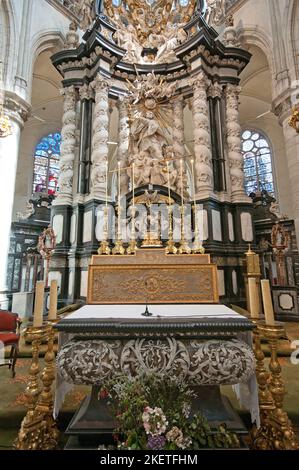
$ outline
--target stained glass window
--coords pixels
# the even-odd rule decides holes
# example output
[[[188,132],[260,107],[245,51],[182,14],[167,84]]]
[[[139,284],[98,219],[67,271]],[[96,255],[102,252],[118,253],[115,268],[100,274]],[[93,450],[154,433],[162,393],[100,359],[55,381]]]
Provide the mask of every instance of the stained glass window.
[[[36,147],[34,161],[33,188],[33,192],[43,192],[51,195],[55,195],[57,191],[58,181],[61,138],[61,134],[58,132],[54,133],[51,133],[40,140]]]
[[[270,194],[274,195],[275,191],[273,178],[272,161],[271,149],[267,138],[257,131],[253,130],[245,130],[242,135],[242,149],[244,161],[245,187],[247,194],[254,193],[258,191],[266,190]]]

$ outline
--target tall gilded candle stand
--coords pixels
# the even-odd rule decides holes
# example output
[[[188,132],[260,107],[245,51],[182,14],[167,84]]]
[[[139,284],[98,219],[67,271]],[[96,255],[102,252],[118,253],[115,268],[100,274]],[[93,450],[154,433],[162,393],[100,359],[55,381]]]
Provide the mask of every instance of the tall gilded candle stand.
[[[109,245],[108,236],[108,207],[106,206],[104,210],[104,223],[103,240],[101,241],[100,246],[98,250],[98,254],[101,255],[109,255],[111,254],[111,250]]]
[[[169,220],[168,227],[168,239],[166,247],[166,254],[176,254],[178,250],[177,249],[174,243],[173,238],[173,229],[172,210],[172,205],[169,204],[168,207],[168,222]]]
[[[42,444],[46,428],[46,423],[43,414],[36,410],[37,401],[41,391],[39,383],[40,366],[39,365],[39,355],[40,345],[45,335],[45,331],[43,327],[32,327],[27,328],[24,334],[25,335],[25,339],[32,342],[32,358],[29,373],[29,381],[25,393],[28,398],[28,410],[22,422],[18,436],[14,444],[14,447],[19,450],[38,450],[42,448]]]
[[[281,366],[278,359],[278,342],[281,337],[285,335],[285,329],[283,323],[275,322],[275,325],[269,325],[264,323],[259,325],[259,330],[261,334],[267,341],[269,345],[271,353],[271,357],[269,365],[270,376],[269,381],[269,388],[274,402],[275,408],[271,417],[272,430],[273,448],[276,450],[297,450],[298,448],[292,424],[287,414],[283,408],[283,402],[286,392],[281,373]]]
[[[184,206],[182,206],[181,209],[181,239],[180,244],[178,249],[178,253],[181,254],[189,254],[191,253],[191,249],[185,238],[185,233],[184,214]]]
[[[47,350],[44,358],[45,366],[41,375],[41,379],[43,384],[43,388],[37,401],[36,408],[37,411],[43,414],[46,425],[42,446],[43,450],[49,450],[57,448],[58,444],[59,433],[56,422],[53,417],[54,398],[52,389],[55,378],[55,372],[56,368],[54,347],[55,333],[54,326],[57,322],[57,320],[50,320],[45,328],[45,333],[47,340]]]
[[[269,387],[269,381],[270,375],[265,366],[264,360],[265,356],[261,347],[261,334],[258,326],[261,321],[254,319],[253,322],[256,326],[253,332],[254,350],[256,361],[256,375],[259,391],[259,405],[261,425],[258,429],[254,426],[250,434],[251,440],[251,448],[258,450],[269,450],[273,448],[271,432],[272,431],[271,420],[272,413],[275,409],[275,405]]]
[[[115,255],[124,255],[126,250],[125,249],[123,245],[123,242],[121,238],[121,209],[119,204],[117,211],[118,211],[118,220],[117,237],[114,248],[112,250],[112,254]]]

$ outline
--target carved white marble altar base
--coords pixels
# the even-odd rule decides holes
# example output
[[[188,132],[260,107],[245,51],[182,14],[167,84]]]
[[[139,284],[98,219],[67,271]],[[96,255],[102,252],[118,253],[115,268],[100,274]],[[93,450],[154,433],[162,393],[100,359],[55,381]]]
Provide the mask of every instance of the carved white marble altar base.
[[[243,382],[247,382],[254,372],[255,364],[254,355],[249,346],[239,340],[210,340],[206,341],[192,340],[178,340],[174,338],[168,337],[164,339],[146,339],[116,340],[112,341],[96,339],[92,340],[71,341],[64,346],[59,353],[57,359],[60,374],[64,380],[76,384],[99,385],[119,374],[136,375],[144,373],[153,373],[164,377],[176,375],[182,378],[191,385],[220,385],[224,384],[231,385]]]

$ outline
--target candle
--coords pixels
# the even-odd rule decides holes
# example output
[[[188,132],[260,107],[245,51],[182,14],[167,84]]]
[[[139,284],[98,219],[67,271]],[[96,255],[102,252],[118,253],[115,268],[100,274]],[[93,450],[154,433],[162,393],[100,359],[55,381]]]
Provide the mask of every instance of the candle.
[[[193,189],[194,187],[193,192],[194,210],[194,219],[195,231],[197,234],[197,221],[196,206],[196,202],[195,185],[195,181],[194,164],[194,159],[191,159],[191,169],[192,173]]]
[[[120,191],[121,184],[120,179],[120,172],[121,170],[120,165],[120,161],[118,161],[118,237],[120,240],[121,232],[121,219],[120,217],[121,213],[120,206],[121,202]]]
[[[58,291],[58,287],[57,280],[53,280],[51,281],[50,290],[50,299],[49,310],[48,319],[51,320],[56,320],[57,318],[57,303]]]
[[[273,307],[271,293],[270,284],[269,280],[261,280],[262,297],[266,324],[269,325],[274,325],[275,321]]]
[[[45,281],[37,281],[35,291],[35,300],[34,311],[33,326],[37,328],[41,327],[43,323],[44,298]]]
[[[180,163],[180,171],[181,175],[180,173],[181,185],[181,192],[182,208],[184,205],[184,195],[183,178],[183,161],[181,158]]]
[[[133,162],[132,167],[132,183],[133,199],[133,208],[135,205],[135,165]]]
[[[167,168],[168,182],[168,202],[169,206],[171,205],[171,201],[170,188],[170,176],[169,165],[169,161],[167,161],[166,164],[167,164]]]
[[[250,309],[251,317],[257,319],[259,318],[259,299],[257,286],[255,278],[249,277],[248,280],[249,300]]]
[[[108,159],[106,162],[106,198],[105,196],[106,207],[107,209],[108,203]]]

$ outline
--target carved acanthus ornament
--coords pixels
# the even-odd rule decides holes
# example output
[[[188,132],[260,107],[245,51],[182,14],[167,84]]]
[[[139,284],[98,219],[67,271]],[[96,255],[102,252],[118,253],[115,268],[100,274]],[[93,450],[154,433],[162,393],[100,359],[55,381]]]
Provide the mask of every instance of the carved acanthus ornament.
[[[108,82],[98,74],[92,84],[92,86],[95,92],[95,102],[93,124],[92,149],[92,154],[91,159],[92,163],[91,176],[91,190],[93,197],[101,197],[105,193],[106,171],[106,163],[108,159],[108,148],[109,126]]]
[[[93,99],[95,94],[93,88],[88,84],[86,83],[79,88],[79,93],[80,99],[81,101],[85,100],[89,100]]]
[[[61,133],[62,137],[61,150],[60,165],[59,182],[58,180],[59,192],[55,204],[71,204],[73,198],[72,194],[73,186],[74,164],[76,141],[76,88],[73,86],[62,89],[61,93],[64,97],[64,106],[62,122],[62,129]]]
[[[246,383],[253,374],[255,369],[255,361],[253,351],[243,342],[236,340],[211,340],[202,342],[198,340],[180,340],[171,337],[163,339],[149,339],[145,338],[126,340],[103,340],[99,339],[70,341],[58,352],[57,361],[60,375],[67,381],[76,384],[97,385],[120,374],[126,374],[133,376],[140,374],[156,374],[166,377],[175,375],[185,380],[191,385],[213,385]]]
[[[235,85],[228,84],[226,88],[226,121],[227,133],[228,155],[230,173],[232,202],[236,202],[245,197],[243,162],[243,157],[241,151],[241,127],[239,123],[239,95],[241,91],[241,88]]]
[[[209,86],[207,92],[207,96],[213,98],[217,98],[221,99],[223,94],[223,87],[217,81]]]
[[[195,184],[197,194],[211,192],[213,188],[213,180],[212,159],[210,133],[209,115],[209,111],[207,95],[207,90],[209,83],[204,73],[200,72],[195,79],[191,82],[194,91],[193,100],[194,137],[195,169]]]

